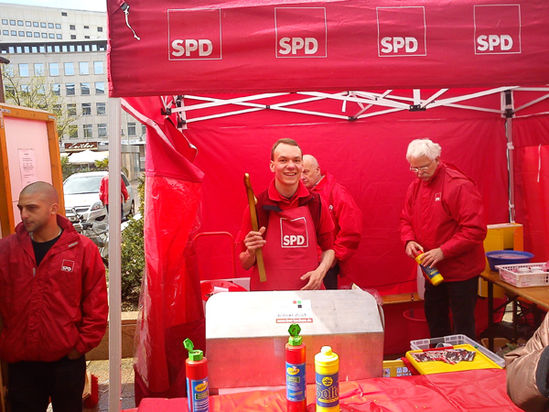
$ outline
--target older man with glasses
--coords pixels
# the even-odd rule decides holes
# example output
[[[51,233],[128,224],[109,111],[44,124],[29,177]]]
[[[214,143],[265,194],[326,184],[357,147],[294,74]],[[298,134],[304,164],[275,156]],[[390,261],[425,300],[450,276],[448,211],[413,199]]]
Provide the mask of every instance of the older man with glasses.
[[[456,334],[464,334],[475,340],[475,322],[474,311],[477,293],[478,276],[485,266],[485,256],[483,246],[483,241],[486,235],[486,225],[483,213],[482,199],[474,183],[460,171],[440,159],[441,146],[428,139],[416,139],[409,144],[406,157],[416,178],[409,186],[400,219],[401,239],[405,245],[405,253],[413,259],[419,254],[424,253],[422,262],[424,266],[437,267],[444,278],[444,282],[434,287],[429,281],[425,281],[425,312],[431,336],[435,337]],[[450,322],[450,310],[452,314],[453,329]]]

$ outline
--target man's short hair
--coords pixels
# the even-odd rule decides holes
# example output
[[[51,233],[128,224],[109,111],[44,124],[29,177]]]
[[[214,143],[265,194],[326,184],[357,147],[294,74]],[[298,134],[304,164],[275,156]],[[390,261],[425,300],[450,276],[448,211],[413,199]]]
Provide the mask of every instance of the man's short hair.
[[[406,158],[409,162],[413,158],[417,158],[425,156],[431,160],[438,158],[441,154],[441,146],[427,138],[422,139],[416,139],[410,142],[407,149]]]
[[[302,150],[298,143],[294,140],[290,138],[281,138],[274,143],[272,147],[271,154],[271,160],[274,160],[274,154],[276,147],[281,144],[285,144],[297,147],[299,148],[302,153]]]
[[[57,192],[53,185],[47,182],[41,181],[36,181],[26,186],[21,190],[20,194],[26,195],[31,194],[39,194],[51,204],[59,202],[59,197]]]

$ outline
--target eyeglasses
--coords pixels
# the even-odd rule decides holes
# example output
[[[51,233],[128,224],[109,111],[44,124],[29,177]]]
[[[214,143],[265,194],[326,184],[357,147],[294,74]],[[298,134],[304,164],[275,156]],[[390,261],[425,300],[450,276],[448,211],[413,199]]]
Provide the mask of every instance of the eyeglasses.
[[[423,166],[415,167],[410,167],[410,171],[416,173],[420,172],[424,172],[431,166],[432,162],[432,161],[428,164]]]

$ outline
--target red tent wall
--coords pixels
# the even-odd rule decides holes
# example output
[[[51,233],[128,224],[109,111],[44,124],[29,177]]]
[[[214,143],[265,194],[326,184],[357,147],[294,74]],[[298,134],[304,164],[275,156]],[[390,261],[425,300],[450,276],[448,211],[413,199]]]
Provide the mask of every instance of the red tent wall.
[[[404,113],[355,122],[327,120],[296,115],[272,113],[267,116],[247,115],[193,124],[184,133],[198,148],[196,163],[205,173],[203,192],[203,211],[201,231],[222,230],[237,234],[246,201],[242,180],[244,172],[250,172],[255,192],[263,191],[272,177],[268,168],[271,144],[280,137],[292,137],[300,143],[305,153],[312,153],[317,157],[323,169],[329,171],[348,188],[361,208],[364,216],[363,238],[349,275],[359,286],[378,289],[382,294],[415,291],[416,283],[415,264],[405,256],[399,238],[399,215],[407,186],[414,177],[409,171],[405,156],[407,144],[414,138],[430,137],[443,145],[442,159],[456,165],[477,182],[485,200],[485,206],[488,223],[507,222],[507,191],[504,125],[501,116],[453,109],[438,109],[428,112]]]

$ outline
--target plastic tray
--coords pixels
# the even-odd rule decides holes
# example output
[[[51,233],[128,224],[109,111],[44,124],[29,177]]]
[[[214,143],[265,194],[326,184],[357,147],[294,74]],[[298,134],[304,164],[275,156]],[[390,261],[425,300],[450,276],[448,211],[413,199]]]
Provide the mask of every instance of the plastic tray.
[[[383,377],[390,377],[411,376],[412,374],[411,372],[402,360],[398,359],[396,360],[391,360],[383,361]]]
[[[447,336],[428,339],[415,340],[410,342],[410,346],[411,350],[426,349],[445,346],[451,346],[463,344],[468,344],[479,351],[495,363],[502,368],[505,367],[505,360],[477,342],[465,335],[461,334],[456,335],[449,335]]]
[[[406,357],[418,372],[423,375],[427,374],[451,372],[478,369],[501,369],[501,367],[482,353],[476,348],[468,344],[461,344],[459,345],[451,345],[455,348],[465,349],[471,351],[476,351],[476,356],[472,362],[463,361],[453,365],[440,361],[418,362],[413,358],[412,353],[416,353],[423,352],[423,349],[407,351]]]
[[[549,273],[546,268],[546,262],[541,263],[529,263],[506,265],[496,265],[496,267],[499,271],[500,277],[506,282],[518,287],[523,287],[542,286],[549,285]]]

